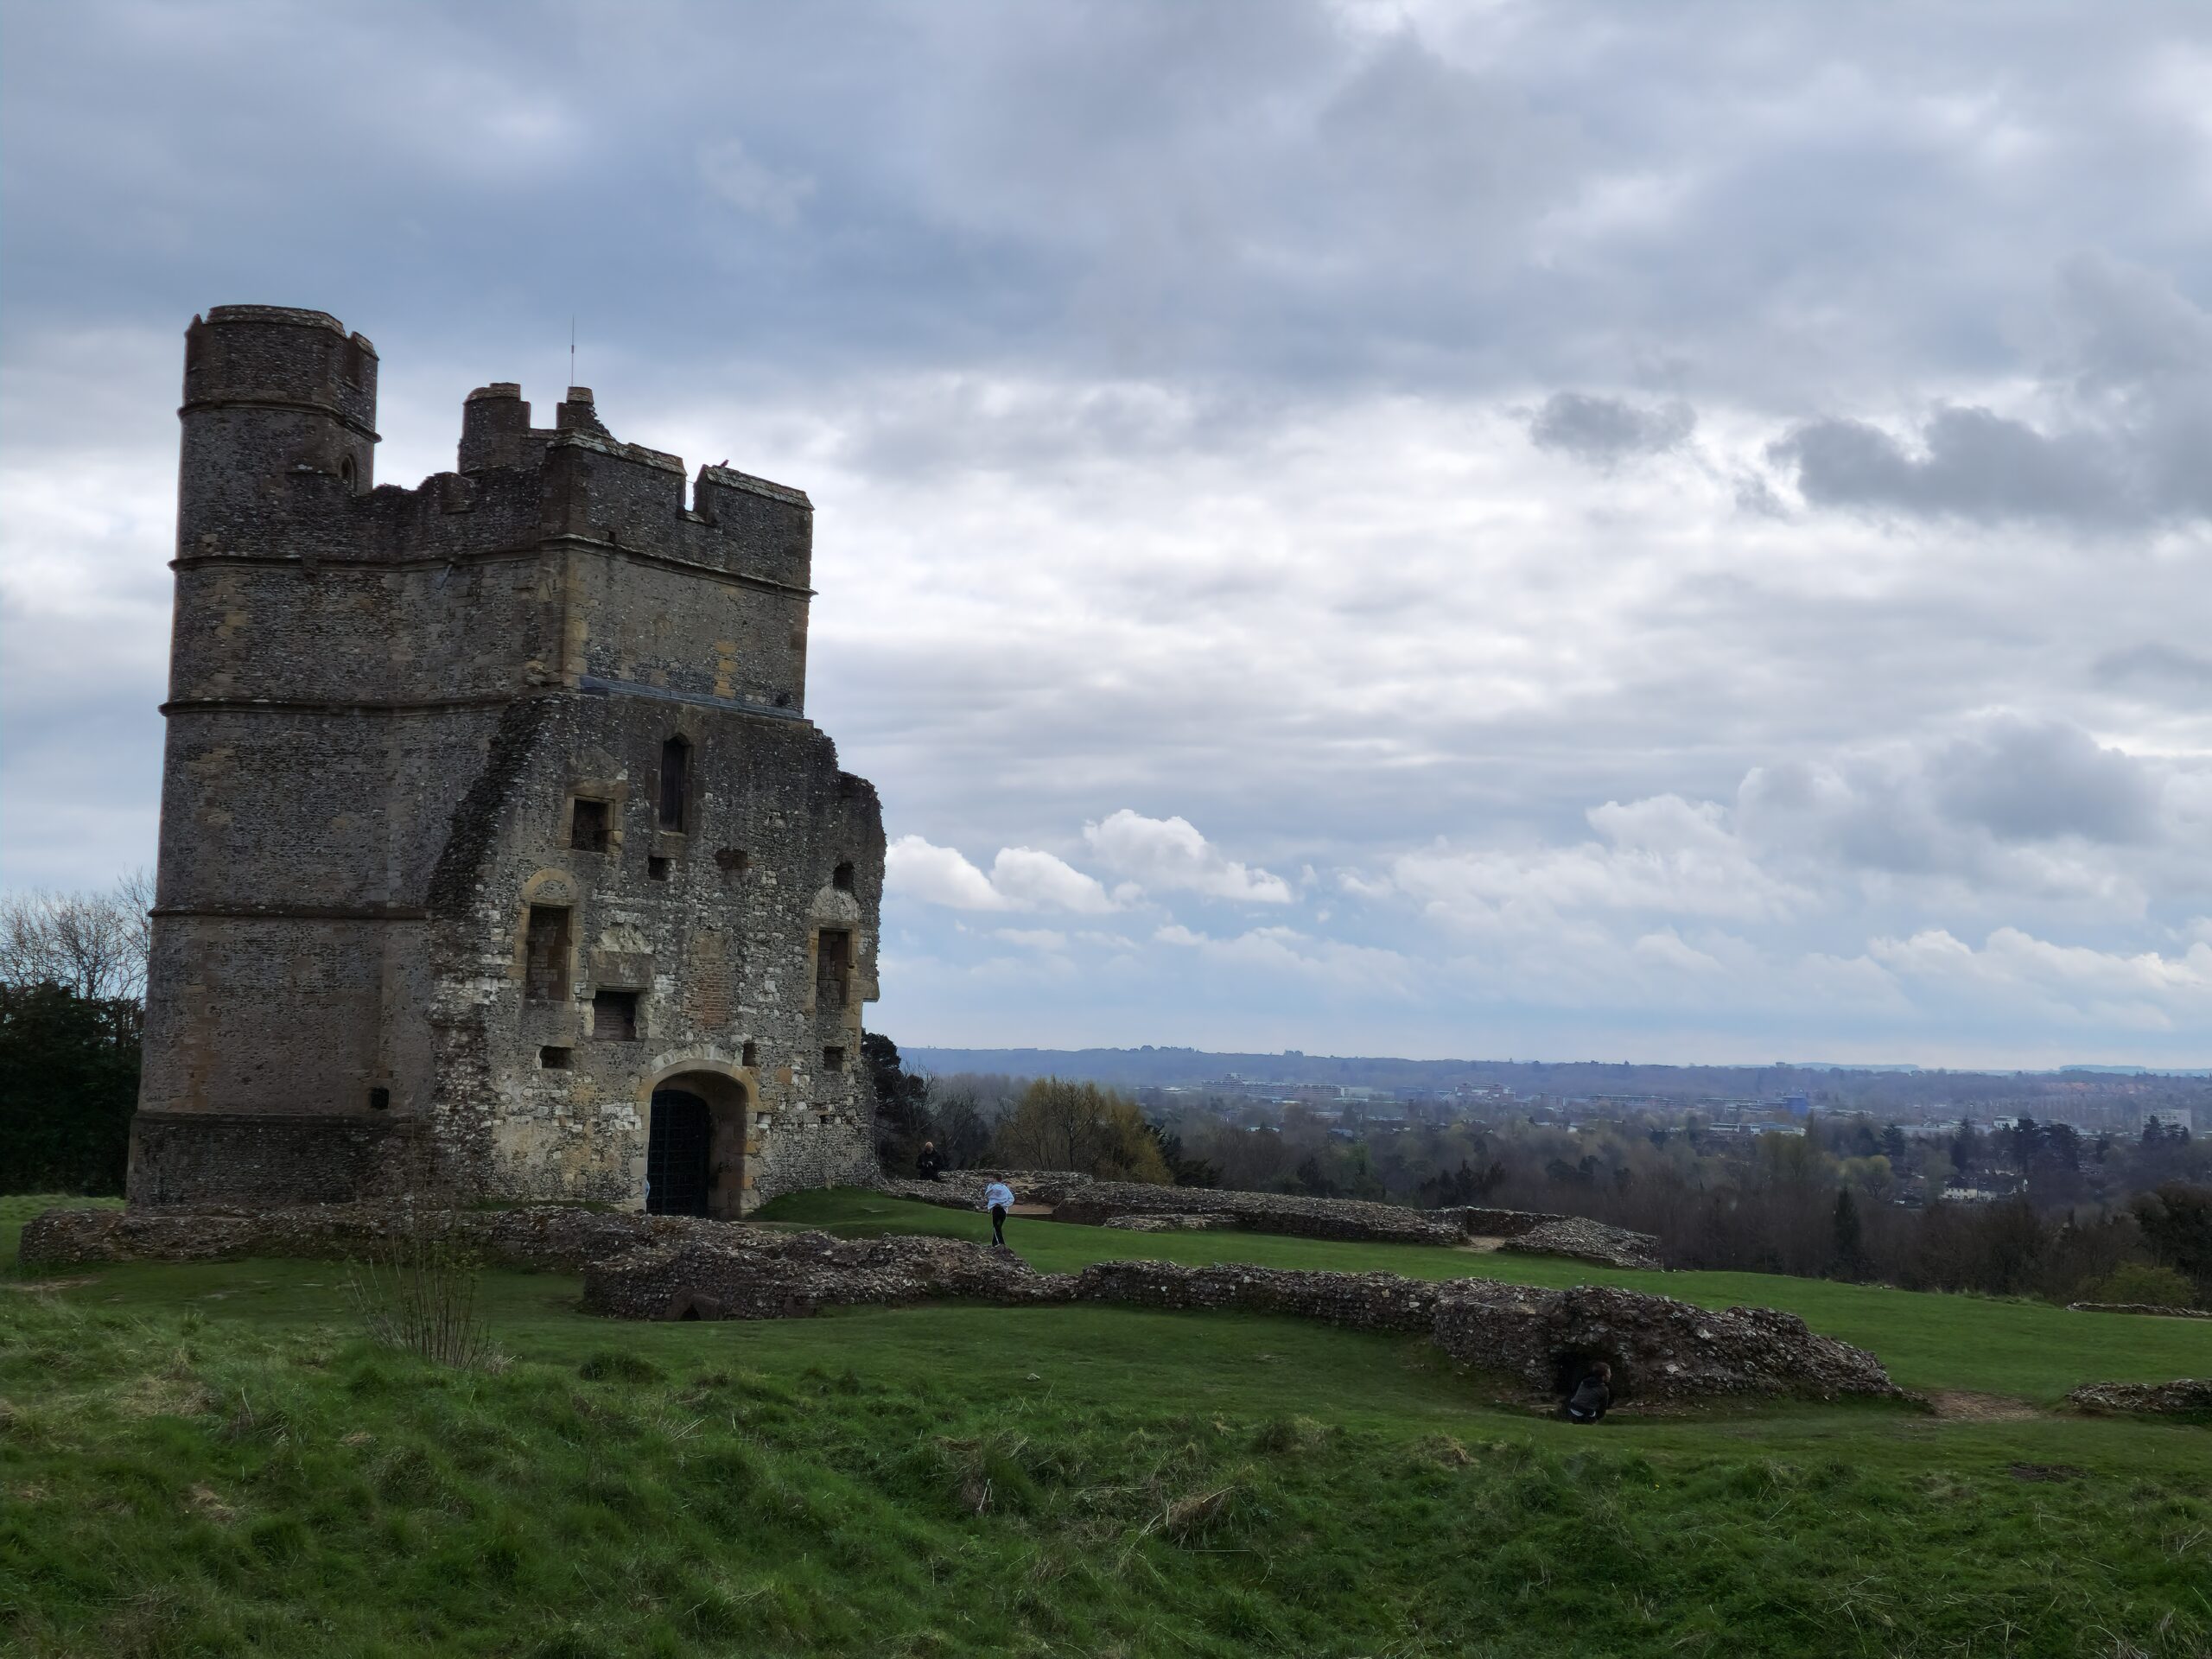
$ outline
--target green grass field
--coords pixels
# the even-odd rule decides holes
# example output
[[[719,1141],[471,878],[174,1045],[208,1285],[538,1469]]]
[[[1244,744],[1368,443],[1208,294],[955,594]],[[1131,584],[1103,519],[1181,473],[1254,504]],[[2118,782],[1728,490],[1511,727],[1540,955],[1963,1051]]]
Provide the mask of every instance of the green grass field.
[[[2202,1654],[2212,1649],[2212,1429],[2070,1416],[2050,1408],[2077,1382],[2212,1373],[2207,1325],[1750,1275],[1625,1274],[1529,1258],[1219,1234],[1153,1235],[1017,1222],[1014,1242],[1040,1268],[1131,1255],[1630,1284],[1704,1302],[1763,1301],[1877,1351],[1907,1386],[2004,1396],[2014,1414],[1961,1421],[1903,1407],[1788,1405],[1614,1419],[1586,1431],[1498,1406],[1491,1380],[1460,1373],[1427,1344],[1266,1319],[1108,1308],[925,1306],[762,1324],[632,1325],[581,1315],[572,1278],[487,1273],[486,1303],[508,1365],[493,1375],[450,1373],[373,1349],[358,1332],[334,1263],[279,1262],[107,1268],[56,1291],[0,1290],[0,1646],[30,1654]],[[844,1192],[783,1201],[769,1218],[839,1231],[987,1232],[981,1217]],[[25,1215],[47,1201],[0,1200],[0,1256]]]

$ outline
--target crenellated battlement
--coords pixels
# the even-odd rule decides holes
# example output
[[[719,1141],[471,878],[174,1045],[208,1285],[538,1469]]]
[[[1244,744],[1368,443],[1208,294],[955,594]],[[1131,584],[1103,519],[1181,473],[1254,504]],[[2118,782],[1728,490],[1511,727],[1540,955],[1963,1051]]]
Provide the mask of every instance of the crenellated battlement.
[[[194,319],[188,338],[177,569],[183,576],[171,696],[183,702],[287,681],[333,696],[390,662],[395,694],[420,699],[451,685],[480,696],[514,683],[639,683],[795,715],[803,709],[813,507],[804,493],[721,465],[702,466],[689,485],[681,457],[618,439],[601,417],[589,387],[568,387],[550,426],[537,425],[518,382],[477,386],[463,400],[455,467],[408,487],[370,485],[377,357],[366,340],[324,312],[233,305]],[[202,607],[229,617],[246,596],[270,622],[257,636],[231,626],[198,626]],[[315,648],[281,663],[267,649],[308,612]],[[456,575],[526,561],[540,571],[526,594],[514,579]],[[348,570],[380,583],[375,601],[335,598]],[[305,589],[280,575],[247,577],[245,565],[311,576]]]

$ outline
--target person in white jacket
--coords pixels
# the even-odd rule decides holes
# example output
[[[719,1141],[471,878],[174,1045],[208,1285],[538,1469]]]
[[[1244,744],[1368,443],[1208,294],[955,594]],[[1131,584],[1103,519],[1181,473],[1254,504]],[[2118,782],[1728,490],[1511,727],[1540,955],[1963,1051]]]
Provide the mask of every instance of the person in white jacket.
[[[983,1198],[983,1205],[991,1216],[993,1226],[993,1245],[1001,1248],[1007,1247],[1003,1234],[1004,1219],[1014,1203],[1014,1196],[1006,1182],[994,1179],[988,1187]]]

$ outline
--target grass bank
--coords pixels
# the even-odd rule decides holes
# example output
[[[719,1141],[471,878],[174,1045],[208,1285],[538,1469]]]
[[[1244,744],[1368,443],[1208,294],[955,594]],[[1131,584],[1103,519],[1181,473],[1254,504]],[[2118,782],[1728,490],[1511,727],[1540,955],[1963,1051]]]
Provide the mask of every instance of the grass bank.
[[[1487,1404],[1495,1393],[1422,1343],[1262,1319],[1096,1307],[864,1309],[785,1323],[620,1326],[578,1313],[572,1279],[487,1274],[486,1303],[509,1364],[495,1375],[447,1373],[371,1348],[352,1327],[331,1263],[255,1262],[106,1268],[57,1294],[0,1293],[0,1645],[33,1654],[886,1654],[2199,1653],[2212,1646],[2212,1438],[2203,1429],[2050,1414],[1961,1423],[1891,1407],[1775,1407],[1616,1421],[1588,1432]],[[1702,1300],[1757,1300],[1868,1322],[1967,1387],[1999,1394],[2079,1366],[2071,1382],[2119,1373],[2093,1333],[2062,1356],[2024,1361],[1990,1335],[2038,1309],[1760,1278],[1606,1274]],[[1537,1260],[1226,1235],[1151,1236],[1029,1224],[1016,1236],[1040,1267],[1130,1255],[1540,1277],[1560,1268]],[[779,1213],[842,1230],[967,1229],[975,1218],[854,1193],[780,1205]],[[2165,1376],[2204,1370],[2212,1333],[2125,1335],[2185,1324],[2118,1319],[2096,1325]],[[1923,1301],[1997,1320],[1955,1361],[1942,1361]]]

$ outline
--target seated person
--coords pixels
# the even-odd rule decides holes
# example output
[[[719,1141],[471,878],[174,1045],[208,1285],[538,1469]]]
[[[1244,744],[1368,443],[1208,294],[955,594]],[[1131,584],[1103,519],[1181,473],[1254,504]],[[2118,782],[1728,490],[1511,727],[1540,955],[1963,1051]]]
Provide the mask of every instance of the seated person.
[[[1580,1423],[1596,1423],[1605,1415],[1611,1402],[1610,1366],[1600,1361],[1582,1376],[1567,1401],[1566,1410],[1569,1421]]]

